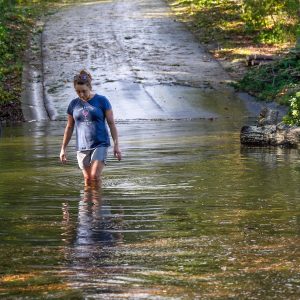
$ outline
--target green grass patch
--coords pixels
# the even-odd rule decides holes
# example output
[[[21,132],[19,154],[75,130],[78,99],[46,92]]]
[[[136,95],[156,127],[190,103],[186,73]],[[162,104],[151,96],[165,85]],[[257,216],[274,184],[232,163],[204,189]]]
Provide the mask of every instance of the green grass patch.
[[[281,104],[288,104],[289,97],[299,89],[300,67],[300,61],[297,55],[290,54],[279,61],[264,65],[253,67],[239,82],[236,86],[240,89],[246,91],[262,100],[275,101]]]

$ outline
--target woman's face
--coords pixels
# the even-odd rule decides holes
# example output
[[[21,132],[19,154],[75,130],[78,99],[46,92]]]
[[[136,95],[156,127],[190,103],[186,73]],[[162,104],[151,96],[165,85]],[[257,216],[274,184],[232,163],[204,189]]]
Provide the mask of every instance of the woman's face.
[[[76,92],[79,97],[83,100],[86,101],[90,99],[91,91],[90,87],[85,84],[76,84],[75,87]]]

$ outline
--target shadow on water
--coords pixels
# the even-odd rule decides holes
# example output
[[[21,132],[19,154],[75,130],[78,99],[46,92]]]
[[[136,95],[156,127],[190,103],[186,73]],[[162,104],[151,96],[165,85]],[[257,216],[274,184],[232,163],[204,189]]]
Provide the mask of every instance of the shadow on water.
[[[29,123],[4,127],[0,143],[0,278],[0,297],[68,298],[129,299],[272,299],[295,298],[299,293],[299,236],[300,230],[299,207],[299,188],[300,170],[298,149],[266,148],[241,148],[239,141],[239,129],[245,121],[245,111],[237,109],[231,114],[227,105],[218,103],[218,118],[182,120],[123,120],[118,123],[125,161],[119,162],[110,157],[104,173],[102,190],[84,190],[81,172],[77,169],[73,139],[69,149],[69,164],[62,166],[57,159],[65,123],[60,121]]]

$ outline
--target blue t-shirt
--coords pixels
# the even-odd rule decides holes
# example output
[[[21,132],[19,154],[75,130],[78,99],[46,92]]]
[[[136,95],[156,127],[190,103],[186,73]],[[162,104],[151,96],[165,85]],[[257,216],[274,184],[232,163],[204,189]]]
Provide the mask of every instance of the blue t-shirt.
[[[110,146],[110,141],[108,132],[105,120],[105,111],[112,109],[111,105],[109,101],[106,97],[96,94],[95,93],[94,97],[87,101],[84,101],[79,98],[73,99],[68,106],[67,113],[73,117],[75,121],[76,135],[76,145],[77,151],[89,150],[94,149],[100,146],[104,146],[106,147]]]

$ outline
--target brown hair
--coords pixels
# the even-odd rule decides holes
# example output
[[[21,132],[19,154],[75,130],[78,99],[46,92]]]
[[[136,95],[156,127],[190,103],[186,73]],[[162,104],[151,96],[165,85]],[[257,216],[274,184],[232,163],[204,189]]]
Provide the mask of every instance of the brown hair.
[[[92,88],[92,84],[91,86],[92,78],[91,74],[87,71],[83,69],[83,70],[80,71],[79,74],[75,75],[74,78],[74,87],[76,84],[83,85],[87,85],[91,90]]]

